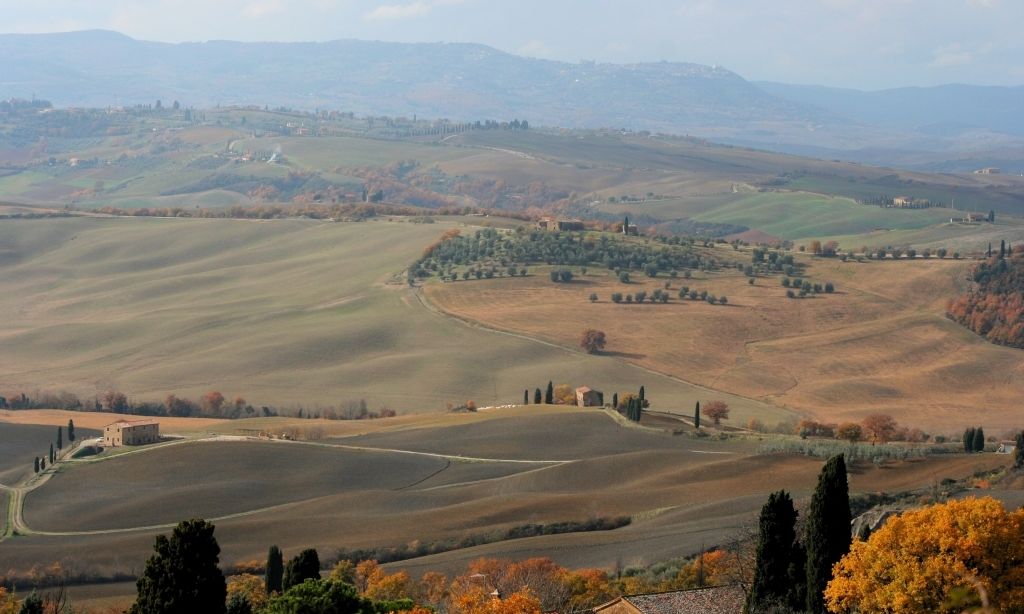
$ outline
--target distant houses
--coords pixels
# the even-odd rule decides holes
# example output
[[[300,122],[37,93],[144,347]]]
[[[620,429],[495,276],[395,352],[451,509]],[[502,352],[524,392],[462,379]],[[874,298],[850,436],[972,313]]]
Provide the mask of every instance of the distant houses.
[[[987,168],[982,168],[974,171],[974,174],[982,174],[986,175],[999,174],[1001,173],[1001,169],[997,167],[985,167]]]
[[[141,420],[137,421],[119,421],[108,425],[104,428],[103,443],[104,447],[111,447],[125,445],[141,445],[160,441],[159,424],[156,420]]]

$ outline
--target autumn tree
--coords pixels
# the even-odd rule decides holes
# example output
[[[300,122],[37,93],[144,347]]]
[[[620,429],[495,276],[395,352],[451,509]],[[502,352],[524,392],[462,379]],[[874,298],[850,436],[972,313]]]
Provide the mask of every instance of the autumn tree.
[[[806,612],[817,614],[824,611],[824,590],[832,575],[832,567],[849,551],[851,539],[850,531],[851,517],[846,466],[842,454],[829,459],[822,468],[816,488],[808,507],[804,538],[807,556],[806,561]]]
[[[847,422],[839,425],[836,429],[835,434],[836,438],[849,441],[852,445],[863,438],[863,429],[861,425],[853,422]]]
[[[602,331],[591,329],[587,329],[583,331],[580,340],[580,345],[588,354],[595,354],[603,350],[606,344],[606,334]]]
[[[979,589],[983,590],[995,608],[1003,612],[1020,612],[1024,602],[1024,509],[1008,513],[1000,502],[987,497],[951,501],[905,512],[889,519],[865,541],[856,541],[835,568],[835,576],[829,583],[824,595],[830,612],[838,613],[879,614],[907,614],[919,612],[960,612],[981,604]]]
[[[257,575],[246,573],[228,577],[226,590],[229,601],[235,596],[240,596],[246,601],[252,610],[260,610],[265,606],[268,600],[268,594],[266,590],[265,581]]]
[[[873,444],[878,442],[885,443],[889,441],[896,430],[896,421],[890,416],[886,414],[873,414],[868,416],[862,421],[862,425],[866,433],[871,439]]]
[[[226,586],[224,577],[218,566],[220,549],[214,535],[214,525],[199,518],[178,523],[170,537],[158,535],[154,547],[155,552],[146,563],[142,576],[137,581],[137,599],[130,609],[130,614],[179,614],[187,612],[207,612],[214,614],[225,612]]]
[[[215,416],[219,416],[222,408],[225,402],[225,398],[223,394],[218,391],[212,391],[205,394],[201,399],[201,407],[204,413]]]
[[[718,400],[707,403],[703,410],[705,415],[711,419],[716,428],[720,426],[721,420],[729,419],[729,407],[724,401]]]

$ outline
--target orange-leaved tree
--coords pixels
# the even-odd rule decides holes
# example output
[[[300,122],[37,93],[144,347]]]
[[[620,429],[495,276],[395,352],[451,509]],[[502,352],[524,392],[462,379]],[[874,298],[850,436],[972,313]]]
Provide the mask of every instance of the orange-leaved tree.
[[[920,612],[962,612],[966,606],[982,605],[983,593],[995,608],[1004,612],[1018,612],[1024,607],[1024,509],[1008,513],[1000,502],[987,498],[952,501],[906,512],[890,519],[866,541],[855,541],[850,550],[835,566],[825,593],[826,604],[832,613],[905,614]]]
[[[867,434],[871,437],[872,443],[878,442],[885,443],[891,439],[896,430],[896,422],[891,416],[884,414],[873,414],[866,417],[862,422],[863,427]]]
[[[721,420],[729,418],[729,409],[727,404],[723,401],[719,400],[708,402],[702,409],[704,415],[712,420],[716,427],[720,425]]]

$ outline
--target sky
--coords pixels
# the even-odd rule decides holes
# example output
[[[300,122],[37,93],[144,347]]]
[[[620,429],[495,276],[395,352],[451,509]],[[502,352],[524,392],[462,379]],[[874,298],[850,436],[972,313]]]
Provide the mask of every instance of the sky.
[[[951,83],[1024,85],[1024,0],[388,0],[0,0],[0,32],[53,32],[99,28],[119,31],[135,38],[168,42],[219,40],[262,41],[319,41],[350,38],[407,42],[476,42],[521,55],[574,62],[588,60],[613,63],[675,61],[723,66],[748,79],[868,89]]]

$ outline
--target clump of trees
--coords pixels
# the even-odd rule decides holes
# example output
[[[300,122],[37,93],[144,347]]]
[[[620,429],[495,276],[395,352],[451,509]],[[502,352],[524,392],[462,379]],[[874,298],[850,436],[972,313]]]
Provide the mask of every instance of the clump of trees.
[[[975,285],[974,289],[950,302],[947,308],[947,317],[994,343],[1024,349],[1024,250],[1006,252],[1004,246],[1002,256],[994,254],[975,268],[972,275]]]
[[[983,428],[979,426],[966,429],[963,435],[962,440],[964,451],[968,453],[983,452],[985,448],[986,441]]]

